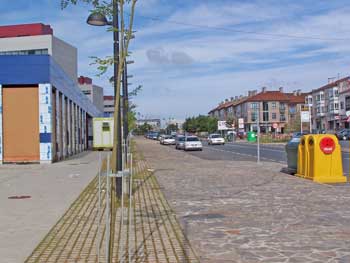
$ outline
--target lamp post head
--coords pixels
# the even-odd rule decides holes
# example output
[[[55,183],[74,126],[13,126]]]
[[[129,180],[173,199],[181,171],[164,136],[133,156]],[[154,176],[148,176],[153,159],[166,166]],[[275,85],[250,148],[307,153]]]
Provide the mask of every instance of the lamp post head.
[[[110,24],[104,14],[100,13],[93,13],[91,14],[90,14],[87,20],[87,24],[95,26],[105,26]]]

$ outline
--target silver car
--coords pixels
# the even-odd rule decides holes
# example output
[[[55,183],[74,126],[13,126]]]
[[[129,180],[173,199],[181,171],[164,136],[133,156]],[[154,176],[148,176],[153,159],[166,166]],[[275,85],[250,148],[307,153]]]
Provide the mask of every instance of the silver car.
[[[161,138],[160,143],[160,144],[167,145],[175,145],[175,140],[172,136],[168,135],[165,135]]]
[[[185,137],[184,148],[185,151],[190,150],[198,150],[202,151],[203,147],[201,142],[197,136],[187,136],[189,137]]]
[[[175,139],[176,143],[175,146],[176,144],[175,148],[178,149],[184,149],[185,140],[185,136],[180,135],[175,137],[177,138]]]
[[[225,139],[219,134],[210,134],[208,138],[208,145],[224,145],[225,143]]]

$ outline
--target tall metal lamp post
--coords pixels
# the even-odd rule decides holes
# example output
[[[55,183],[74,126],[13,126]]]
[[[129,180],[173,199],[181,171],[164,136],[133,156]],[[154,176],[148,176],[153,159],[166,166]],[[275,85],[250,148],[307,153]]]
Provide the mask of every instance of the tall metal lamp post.
[[[113,26],[113,46],[114,68],[114,94],[115,100],[118,99],[120,100],[120,94],[117,94],[117,81],[119,77],[118,75],[119,53],[119,34],[118,9],[118,5],[117,1],[113,1],[113,21],[108,21],[105,15],[100,13],[93,13],[88,16],[87,22],[89,25],[98,26]],[[117,149],[113,150],[116,151],[116,156],[117,160],[115,161],[116,167],[112,167],[115,171],[115,173],[122,170],[122,153],[121,122],[121,115],[120,106],[115,110],[114,117],[115,126],[118,129],[114,129],[114,140],[118,140]],[[116,176],[116,193],[119,198],[122,194],[122,178]]]

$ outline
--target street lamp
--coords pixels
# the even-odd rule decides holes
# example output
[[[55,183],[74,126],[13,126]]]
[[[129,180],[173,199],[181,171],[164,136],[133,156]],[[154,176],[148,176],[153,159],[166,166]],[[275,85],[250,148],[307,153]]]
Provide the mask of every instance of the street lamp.
[[[117,99],[119,100],[118,107],[115,108],[114,117],[114,132],[115,134],[113,142],[113,150],[115,154],[114,158],[117,158],[114,161],[115,167],[112,167],[115,173],[122,171],[122,149],[121,126],[121,121],[120,98],[120,94],[117,94],[117,84],[118,76],[119,54],[119,34],[118,9],[118,5],[117,1],[113,1],[113,21],[108,21],[105,15],[97,12],[90,14],[87,20],[87,24],[95,26],[113,26],[113,46],[114,68],[114,91],[115,103]],[[122,178],[116,176],[116,191],[117,197],[121,197],[122,193]]]
[[[104,14],[100,13],[93,13],[91,14],[90,14],[87,20],[87,24],[94,26],[101,26],[112,25],[113,23],[108,21]]]

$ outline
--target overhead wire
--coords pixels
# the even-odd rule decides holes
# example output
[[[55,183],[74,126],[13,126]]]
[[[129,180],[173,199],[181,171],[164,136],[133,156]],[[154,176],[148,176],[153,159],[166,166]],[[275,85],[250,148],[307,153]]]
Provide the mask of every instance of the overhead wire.
[[[221,31],[236,33],[247,34],[264,36],[269,37],[290,38],[294,39],[307,40],[312,40],[333,41],[350,41],[350,38],[332,38],[317,36],[302,36],[286,34],[280,34],[268,33],[253,31],[249,31],[238,29],[223,27],[204,25],[195,24],[191,23],[187,23],[174,20],[165,20],[160,17],[148,16],[142,15],[138,15],[138,17],[140,17],[151,20],[156,21],[161,21],[159,22],[174,24],[186,26],[199,28],[206,29]]]

